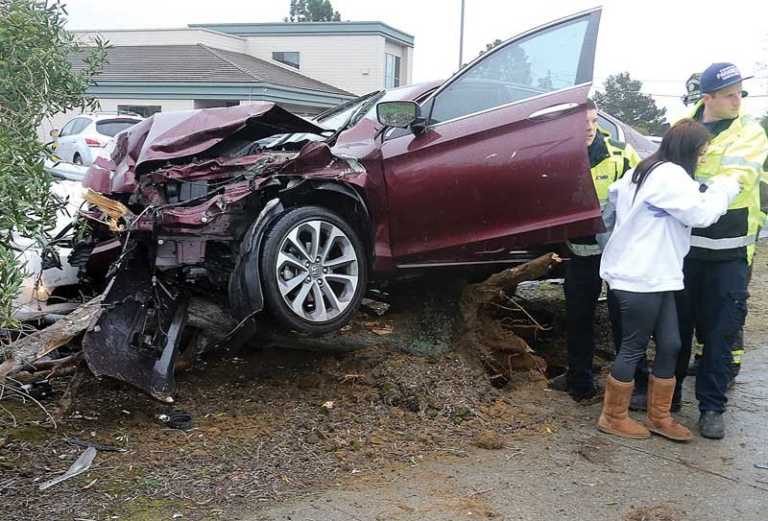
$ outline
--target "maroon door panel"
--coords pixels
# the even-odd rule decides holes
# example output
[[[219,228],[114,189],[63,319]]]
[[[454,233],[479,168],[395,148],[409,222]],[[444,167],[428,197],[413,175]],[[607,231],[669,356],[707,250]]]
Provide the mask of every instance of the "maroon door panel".
[[[592,233],[601,229],[600,211],[589,171],[585,140],[585,102],[590,85],[593,48],[585,48],[572,68],[582,68],[585,58],[589,63],[589,79],[584,83],[584,72],[572,72],[571,84],[542,94],[527,86],[537,81],[539,86],[553,76],[551,68],[543,73],[539,62],[549,59],[535,32],[526,36],[531,41],[522,60],[513,46],[501,65],[479,61],[469,67],[468,80],[454,93],[435,94],[433,115],[438,117],[422,134],[409,133],[385,140],[382,149],[388,195],[393,254],[398,264],[493,261],[510,258],[510,251],[563,241],[570,237]],[[465,104],[464,93],[484,92],[482,88],[503,101],[507,95],[513,102],[485,108],[483,104],[493,104],[482,96],[466,111],[481,110],[464,115],[461,110],[445,109],[447,101],[459,105]],[[513,84],[507,69],[499,81],[491,67],[509,67],[509,54],[514,54],[514,67],[524,64],[527,76]],[[554,65],[565,69],[570,65],[552,57]]]

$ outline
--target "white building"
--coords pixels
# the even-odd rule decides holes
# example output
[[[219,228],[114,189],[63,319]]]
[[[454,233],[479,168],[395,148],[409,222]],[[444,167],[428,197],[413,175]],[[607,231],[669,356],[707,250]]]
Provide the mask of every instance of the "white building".
[[[118,112],[127,111],[147,115],[161,111],[227,106],[260,101],[273,101],[296,113],[313,114],[367,92],[411,83],[414,37],[380,22],[342,22],[203,24],[174,29],[103,30],[73,31],[79,41],[87,45],[97,37],[109,41],[108,62],[88,93],[99,100],[102,111]],[[39,130],[44,140],[52,128],[58,128],[74,114],[59,114]],[[82,55],[72,58],[75,68],[82,68]]]

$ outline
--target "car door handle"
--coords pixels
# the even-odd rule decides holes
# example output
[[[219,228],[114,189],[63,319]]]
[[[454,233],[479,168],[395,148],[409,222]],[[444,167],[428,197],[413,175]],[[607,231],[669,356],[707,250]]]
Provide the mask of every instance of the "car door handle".
[[[570,110],[579,106],[577,103],[565,103],[548,107],[537,111],[532,113],[528,117],[528,119],[534,119],[539,118],[545,116],[551,116],[558,113]]]

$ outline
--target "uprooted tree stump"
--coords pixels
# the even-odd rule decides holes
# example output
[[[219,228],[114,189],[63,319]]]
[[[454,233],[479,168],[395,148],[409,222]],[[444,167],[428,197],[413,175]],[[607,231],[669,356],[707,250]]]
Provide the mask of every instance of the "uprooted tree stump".
[[[508,269],[493,275],[483,282],[469,285],[465,288],[460,302],[460,309],[464,327],[464,331],[457,344],[469,352],[476,353],[489,374],[493,385],[501,387],[508,384],[515,372],[528,371],[533,375],[543,375],[546,370],[546,362],[535,354],[527,342],[517,333],[515,324],[507,325],[504,315],[511,311],[524,311],[511,297],[521,282],[537,279],[542,277],[561,261],[556,254],[547,254],[518,267]],[[532,327],[541,327],[536,323]]]

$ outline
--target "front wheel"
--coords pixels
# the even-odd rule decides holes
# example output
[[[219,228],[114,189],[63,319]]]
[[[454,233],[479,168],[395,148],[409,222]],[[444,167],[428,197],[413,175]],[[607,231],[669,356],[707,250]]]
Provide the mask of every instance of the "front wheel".
[[[281,324],[292,330],[309,334],[321,334],[338,330],[346,324],[359,306],[366,289],[368,264],[364,245],[353,228],[341,217],[325,208],[310,206],[290,209],[278,217],[266,236],[261,261],[261,274],[267,307]]]

